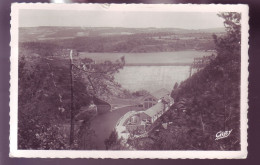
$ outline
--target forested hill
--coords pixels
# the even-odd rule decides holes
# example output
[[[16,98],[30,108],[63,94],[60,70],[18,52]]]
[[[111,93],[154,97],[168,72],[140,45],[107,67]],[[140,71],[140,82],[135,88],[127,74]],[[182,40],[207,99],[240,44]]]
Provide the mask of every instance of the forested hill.
[[[221,38],[214,37],[218,53],[218,56],[208,66],[185,81],[178,86],[176,85],[171,94],[175,101],[175,105],[155,122],[157,126],[154,130],[150,132],[148,137],[131,140],[127,142],[136,149],[149,150],[240,150],[240,22],[239,24],[240,15],[236,13],[225,13],[219,16],[224,17],[228,33],[227,35]],[[229,131],[233,130],[227,139],[216,140],[216,134],[220,131]],[[164,123],[168,123],[167,129],[161,126]],[[115,144],[112,148],[118,148]]]
[[[181,149],[224,150],[239,150],[240,148],[240,102],[240,74],[239,59],[235,60],[235,59],[218,56],[210,65],[184,82],[172,92],[172,95],[175,100],[174,106],[163,116],[159,122],[160,124],[168,122],[173,122],[173,124],[169,126],[167,130],[160,128],[159,135],[157,131],[152,132],[150,136],[154,139],[155,147],[159,147],[156,149]],[[232,134],[228,138],[216,141],[216,133],[220,131],[229,131],[232,130]]]
[[[67,49],[74,49],[80,52],[96,52],[133,53],[163,52],[168,52],[182,50],[188,50],[192,49],[197,50],[210,50],[215,49],[212,34],[222,35],[226,32],[220,28],[214,29],[194,30],[190,30],[171,28],[90,28],[68,27],[33,27],[29,28],[19,28],[19,41],[25,46],[33,46],[37,44],[45,44],[54,45],[58,47],[63,47]]]

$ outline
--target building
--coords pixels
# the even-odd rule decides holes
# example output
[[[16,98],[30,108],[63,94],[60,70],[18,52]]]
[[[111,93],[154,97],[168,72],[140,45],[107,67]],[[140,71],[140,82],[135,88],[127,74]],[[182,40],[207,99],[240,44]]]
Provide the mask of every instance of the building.
[[[126,118],[126,116],[123,123],[122,121],[122,125],[126,130],[126,132],[134,132],[138,134],[141,134],[146,132],[152,124],[168,110],[169,110],[170,105],[171,104],[163,100],[160,100],[157,104],[148,109],[144,111],[140,111],[133,113]]]
[[[155,105],[158,101],[158,99],[152,95],[151,94],[147,94],[147,95],[140,97],[136,99],[136,105],[134,106],[141,108],[141,110],[144,110],[149,108]]]
[[[110,98],[106,100],[111,106],[111,109],[112,111],[123,107],[129,107],[127,106],[136,107],[133,109],[137,110],[141,110],[143,109],[137,106],[139,101],[136,99],[127,99],[114,97],[110,97]]]
[[[145,96],[139,98],[138,100],[138,104],[135,106],[141,107],[143,111],[144,110],[148,109],[150,108],[157,104],[160,99],[165,98],[172,98],[170,97],[170,93],[167,89],[163,88],[161,89],[156,91],[150,94],[148,94]]]
[[[162,97],[155,106],[152,107],[148,109],[142,113],[140,115],[141,120],[147,123],[153,123],[163,114],[168,110],[169,110],[170,106],[173,104],[173,100],[170,96],[166,95],[167,96]]]
[[[127,119],[124,123],[125,129],[126,127],[127,132],[139,131],[139,133],[144,133],[146,127],[146,123],[143,121],[142,120],[141,116],[142,112],[138,112],[140,113],[137,113]]]
[[[147,123],[154,123],[165,111],[165,107],[164,103],[160,102],[158,103],[154,106],[148,109],[142,113],[140,115],[141,120]]]
[[[128,132],[139,131],[138,133],[143,133],[148,130],[149,130],[149,127],[160,117],[167,111],[168,111],[170,107],[173,103],[173,99],[168,95],[167,95],[165,96],[164,96],[153,106],[144,111],[140,111],[133,114],[127,118],[125,120],[123,124]]]
[[[120,108],[129,106],[134,107],[133,110],[140,111],[142,111],[150,108],[157,104],[160,99],[165,98],[170,98],[170,92],[167,90],[163,88],[151,94],[147,93],[146,95],[135,98],[125,98],[111,97],[106,100],[107,103],[111,105],[111,110],[115,110]]]
[[[145,109],[145,110],[134,111],[130,111],[120,118],[116,126],[116,130],[119,138],[127,139],[130,135],[131,134],[138,135],[136,136],[143,135],[150,129],[151,129],[152,124],[167,111],[168,111],[170,107],[174,102],[172,98],[170,96],[170,92],[165,89],[161,89],[151,94],[145,96],[141,98],[138,98],[138,101],[135,100],[132,104],[139,103],[136,105],[140,108]]]

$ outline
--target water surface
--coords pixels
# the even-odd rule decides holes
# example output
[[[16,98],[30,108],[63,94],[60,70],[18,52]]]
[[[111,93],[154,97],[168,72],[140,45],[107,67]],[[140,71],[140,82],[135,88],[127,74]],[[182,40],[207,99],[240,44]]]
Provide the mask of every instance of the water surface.
[[[165,52],[145,53],[96,53],[80,52],[79,55],[80,59],[85,57],[94,59],[97,62],[103,62],[106,60],[114,61],[124,56],[125,58],[126,63],[134,64],[143,63],[157,64],[164,63],[192,63],[195,56],[196,57],[201,57],[206,56],[212,54],[209,52],[200,51],[192,50],[189,50],[185,51]]]
[[[133,91],[142,90],[142,89],[146,90],[150,92],[153,92],[162,88],[168,89],[170,92],[176,82],[181,83],[179,82],[183,81],[188,78],[189,74],[189,71],[190,67],[188,66],[126,66],[115,75],[115,80],[121,84],[123,88],[127,89],[133,92]]]

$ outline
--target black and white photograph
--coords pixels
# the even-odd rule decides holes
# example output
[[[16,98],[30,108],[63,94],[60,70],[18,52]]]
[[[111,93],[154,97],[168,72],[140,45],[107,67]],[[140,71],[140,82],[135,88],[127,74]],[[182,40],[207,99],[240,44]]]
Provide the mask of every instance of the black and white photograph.
[[[244,5],[158,5],[94,4],[17,4],[12,4],[11,37],[11,60],[10,117],[10,156],[17,157],[125,158],[247,158],[247,128],[248,42],[248,7]]]

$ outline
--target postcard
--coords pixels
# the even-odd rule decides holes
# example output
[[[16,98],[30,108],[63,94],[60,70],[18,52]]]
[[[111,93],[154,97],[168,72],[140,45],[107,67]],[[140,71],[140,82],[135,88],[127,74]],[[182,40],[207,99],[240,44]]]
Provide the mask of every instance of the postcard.
[[[248,70],[248,32],[249,28],[248,5],[223,5],[167,4],[61,4],[31,3],[13,3],[11,13],[11,29],[10,114],[10,157],[41,158],[129,158],[142,159],[146,158],[175,159],[243,159],[247,157]]]

